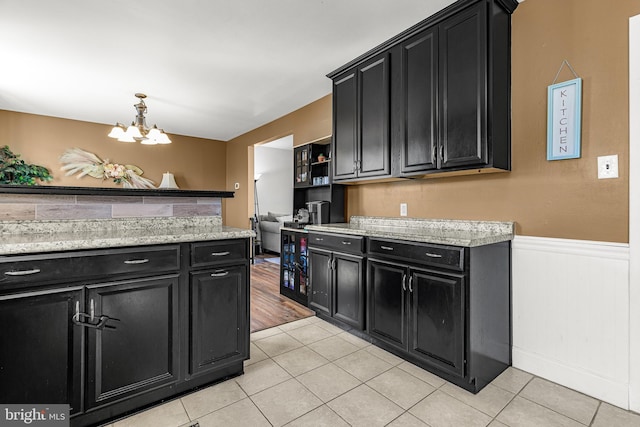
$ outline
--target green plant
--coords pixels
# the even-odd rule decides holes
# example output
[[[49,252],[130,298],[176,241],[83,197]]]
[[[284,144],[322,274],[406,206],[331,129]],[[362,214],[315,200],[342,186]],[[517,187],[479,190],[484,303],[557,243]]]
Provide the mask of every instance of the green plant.
[[[0,184],[25,185],[37,185],[39,181],[51,181],[53,178],[48,169],[42,166],[30,164],[26,163],[24,160],[20,159],[20,155],[14,154],[6,144],[4,147],[0,148]]]

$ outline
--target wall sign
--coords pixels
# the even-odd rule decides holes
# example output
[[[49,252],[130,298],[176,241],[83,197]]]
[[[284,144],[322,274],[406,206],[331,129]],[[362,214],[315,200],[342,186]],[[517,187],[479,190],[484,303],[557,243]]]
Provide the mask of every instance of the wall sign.
[[[548,117],[547,148],[547,160],[553,160],[572,159],[580,157],[581,125],[581,93],[582,91],[581,78],[575,78],[575,79],[560,83],[554,84],[548,86]]]

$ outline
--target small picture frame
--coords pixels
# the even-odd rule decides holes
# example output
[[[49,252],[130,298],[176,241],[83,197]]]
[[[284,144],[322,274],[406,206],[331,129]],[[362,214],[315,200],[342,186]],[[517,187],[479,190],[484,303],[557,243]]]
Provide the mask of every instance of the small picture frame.
[[[548,114],[547,123],[548,127],[547,138],[547,160],[559,160],[580,158],[581,154],[581,106],[582,78],[578,78],[548,86]]]

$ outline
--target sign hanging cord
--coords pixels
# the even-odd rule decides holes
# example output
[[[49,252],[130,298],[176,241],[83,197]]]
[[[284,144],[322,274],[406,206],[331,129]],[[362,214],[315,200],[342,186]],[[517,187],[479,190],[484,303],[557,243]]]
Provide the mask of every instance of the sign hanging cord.
[[[571,65],[570,64],[566,59],[564,59],[554,79],[552,84],[555,84],[558,78],[561,71],[565,64],[566,64],[575,77],[576,78],[578,78],[578,76]]]

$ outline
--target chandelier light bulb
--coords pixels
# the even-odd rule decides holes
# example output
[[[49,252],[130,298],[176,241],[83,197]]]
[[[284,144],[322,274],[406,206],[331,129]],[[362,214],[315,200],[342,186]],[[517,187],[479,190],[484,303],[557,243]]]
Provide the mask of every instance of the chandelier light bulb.
[[[155,124],[150,130],[146,124],[145,114],[148,108],[144,102],[146,95],[141,93],[134,94],[140,101],[134,105],[137,112],[135,120],[125,130],[125,126],[119,122],[112,128],[108,136],[122,142],[133,142],[138,141],[143,144],[147,145],[164,144],[168,144],[172,142],[162,129],[158,129]]]

